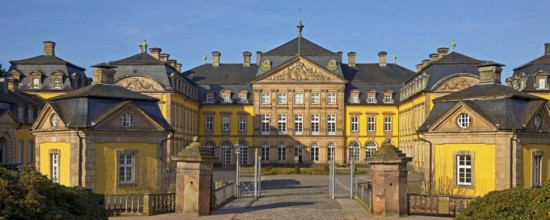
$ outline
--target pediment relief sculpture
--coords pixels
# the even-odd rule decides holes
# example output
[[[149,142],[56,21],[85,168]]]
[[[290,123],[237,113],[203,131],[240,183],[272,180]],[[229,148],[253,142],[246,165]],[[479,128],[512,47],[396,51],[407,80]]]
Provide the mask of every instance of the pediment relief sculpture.
[[[271,76],[268,77],[268,80],[313,80],[320,81],[329,80],[333,78],[325,73],[323,73],[313,66],[300,61],[296,63]]]
[[[159,84],[149,79],[144,78],[140,77],[129,77],[118,81],[116,84],[124,88],[134,91],[161,91],[164,89]]]
[[[446,81],[439,86],[438,85],[437,91],[457,91],[465,89],[471,87],[475,85],[479,82],[479,80],[474,78],[468,77],[458,77]]]

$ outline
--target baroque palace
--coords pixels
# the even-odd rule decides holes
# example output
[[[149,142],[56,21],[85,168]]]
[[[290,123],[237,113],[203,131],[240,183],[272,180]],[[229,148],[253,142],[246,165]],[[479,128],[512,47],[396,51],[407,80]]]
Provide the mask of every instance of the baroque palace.
[[[144,41],[138,53],[119,60],[92,65],[93,79],[85,76],[85,69],[55,56],[55,42],[44,41],[44,54],[27,59],[10,61],[11,66],[0,80],[0,157],[2,164],[21,164],[34,167],[54,181],[67,186],[83,186],[107,194],[162,191],[173,187],[175,164],[169,159],[191,142],[193,136],[198,136],[202,145],[219,158],[219,164],[253,164],[253,152],[258,148],[263,164],[324,164],[331,159],[342,165],[353,161],[364,164],[384,141],[388,140],[413,159],[409,166],[411,171],[418,173],[427,190],[448,194],[483,195],[490,191],[518,187],[536,187],[550,177],[550,114],[549,103],[550,43],[544,44],[545,54],[515,69],[512,76],[501,83],[502,64],[477,59],[447,48],[440,48],[419,63],[414,71],[388,61],[386,52],[380,50],[377,63],[356,63],[356,52],[348,52],[346,60],[341,52],[330,51],[301,36],[303,26],[299,23],[299,36],[269,51],[256,53],[254,63],[250,51],[243,52],[243,63],[221,63],[221,52],[212,51],[212,62],[186,70],[159,48],[148,48]],[[240,147],[240,159],[233,153]]]

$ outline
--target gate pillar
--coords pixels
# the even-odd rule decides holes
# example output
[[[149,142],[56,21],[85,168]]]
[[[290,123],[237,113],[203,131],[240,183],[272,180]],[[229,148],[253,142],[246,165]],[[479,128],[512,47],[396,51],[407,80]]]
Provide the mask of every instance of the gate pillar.
[[[368,159],[368,162],[371,166],[372,198],[372,213],[376,216],[407,216],[407,162],[413,161],[411,157],[406,157],[404,153],[397,149],[391,144],[391,140],[388,138],[383,143],[381,147],[374,153],[373,157]]]
[[[171,159],[176,162],[176,199],[175,209],[176,213],[193,216],[206,215],[210,214],[211,206],[212,180],[212,175],[213,163],[216,158],[209,153],[208,149],[202,147],[195,135],[193,142],[175,156],[172,156]]]

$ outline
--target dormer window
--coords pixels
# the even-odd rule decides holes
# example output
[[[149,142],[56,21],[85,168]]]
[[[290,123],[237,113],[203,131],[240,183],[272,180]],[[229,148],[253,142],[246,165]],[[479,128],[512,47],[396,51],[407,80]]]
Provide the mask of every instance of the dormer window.
[[[36,89],[40,89],[42,85],[41,78],[42,80],[42,73],[38,72],[34,72],[30,74],[30,88]]]
[[[61,87],[61,79],[57,78],[54,78],[53,88],[58,89],[62,88]]]
[[[370,90],[367,95],[367,103],[373,104],[377,103],[376,96],[376,91],[374,90]]]
[[[231,100],[231,91],[226,89],[221,92],[222,102],[225,103],[229,103],[233,102]]]
[[[62,87],[62,83],[63,73],[59,72],[54,72],[56,73],[53,73],[51,77],[52,77],[51,88],[57,89],[61,89]]]
[[[350,96],[350,103],[360,103],[359,94],[359,90],[354,89],[354,90],[351,91]]]
[[[535,74],[535,76],[536,82],[535,87],[540,90],[544,89],[548,89],[548,83],[547,81],[549,73],[542,71],[540,71]]]
[[[393,96],[393,91],[389,90],[385,92],[384,93],[384,103],[394,103]]]
[[[239,103],[248,103],[248,97],[247,99],[248,93],[248,91],[244,90],[242,91],[240,91],[239,94]]]
[[[205,103],[214,103],[214,93],[210,92],[207,92],[206,95]]]

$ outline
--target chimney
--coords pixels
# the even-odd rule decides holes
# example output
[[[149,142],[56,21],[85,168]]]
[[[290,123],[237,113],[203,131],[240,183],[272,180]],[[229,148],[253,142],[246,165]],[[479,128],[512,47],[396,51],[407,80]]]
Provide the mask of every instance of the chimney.
[[[257,51],[256,54],[256,63],[258,66],[261,59],[262,52],[261,51]]]
[[[244,61],[243,63],[243,67],[250,67],[251,55],[252,53],[248,51],[244,51],[246,52],[243,52]]]
[[[116,72],[113,68],[117,66],[113,66],[106,63],[99,63],[101,64],[94,65],[93,74],[93,80],[92,84],[98,84],[102,83],[109,84],[113,84],[114,82],[114,76]]]
[[[430,60],[426,59],[425,59],[420,62],[422,62],[422,66],[425,67],[429,64]]]
[[[433,53],[429,55],[429,59],[430,57],[429,61],[432,62],[437,60],[438,58],[438,54]]]
[[[500,84],[501,82],[501,75],[502,69],[501,67],[505,65],[499,64],[491,61],[487,61],[478,65],[478,71],[480,74],[480,83],[496,83]]]
[[[378,53],[379,59],[379,66],[386,66],[386,60],[387,52],[383,51],[381,51]]]
[[[443,48],[439,48],[437,49],[438,55],[438,59],[440,59],[444,56],[448,54],[449,48],[447,48],[441,47]]]
[[[140,53],[146,53],[145,48],[144,49],[143,45],[140,44],[139,46],[140,50]]]
[[[212,60],[213,58],[212,65],[214,67],[219,67],[220,63],[220,59],[221,53],[218,51],[213,51],[212,54]]]
[[[55,56],[55,47],[56,43],[52,41],[43,41],[44,53],[44,55],[49,56]]]
[[[151,56],[152,56],[157,59],[160,59],[160,56],[161,48],[150,48],[149,51]]]
[[[351,51],[347,53],[348,57],[348,66],[351,67],[355,67],[356,56],[356,52]]]
[[[182,65],[181,63],[176,63],[175,66],[176,70],[181,73],[181,69]]]
[[[169,59],[168,62],[169,65],[175,68],[177,66],[175,66],[177,62],[177,60],[171,59]]]
[[[421,69],[422,71],[423,64],[421,63],[419,64],[417,64],[416,67],[416,72],[419,73],[420,73]]]
[[[159,60],[163,62],[168,62],[168,59],[170,55],[165,53],[161,54],[160,53],[160,58]]]
[[[545,54],[550,54],[550,42],[548,42],[544,44],[545,46]]]

